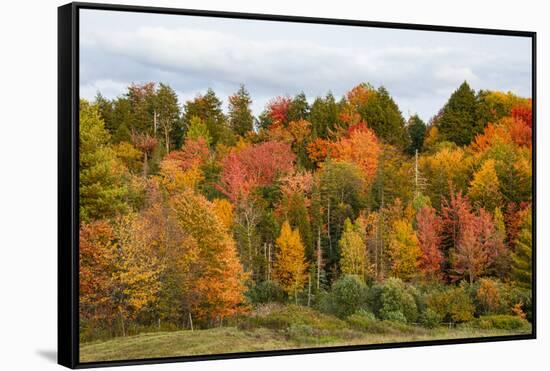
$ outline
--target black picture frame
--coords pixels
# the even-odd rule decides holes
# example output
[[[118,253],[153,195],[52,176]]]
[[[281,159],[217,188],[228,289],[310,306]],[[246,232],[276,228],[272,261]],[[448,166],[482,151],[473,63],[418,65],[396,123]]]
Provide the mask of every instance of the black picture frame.
[[[213,11],[107,4],[73,2],[58,8],[58,363],[69,368],[81,368],[210,360],[331,352],[472,343],[536,339],[537,320],[536,281],[536,158],[536,110],[537,106],[536,61],[536,32],[479,28],[474,28],[338,19]],[[84,363],[79,362],[79,216],[78,169],[79,147],[79,13],[82,9],[197,16],[210,17],[339,25],[476,34],[517,36],[530,38],[532,43],[532,77],[533,127],[532,143],[533,153],[533,180],[532,185],[533,205],[532,209],[533,227],[533,253],[532,292],[533,315],[532,334],[460,339],[417,341],[410,342],[313,348],[188,356],[146,359],[133,359]]]

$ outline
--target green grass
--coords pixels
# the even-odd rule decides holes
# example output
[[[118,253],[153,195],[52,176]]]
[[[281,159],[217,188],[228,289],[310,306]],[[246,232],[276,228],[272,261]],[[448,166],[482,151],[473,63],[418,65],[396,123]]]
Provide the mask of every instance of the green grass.
[[[359,324],[355,321],[345,321],[304,307],[271,305],[260,308],[251,314],[236,320],[227,327],[191,331],[157,332],[80,344],[80,362],[89,362],[115,360],[243,352],[349,345],[404,342],[426,340],[455,339],[531,333],[530,324],[513,330],[480,328],[465,325],[450,329],[446,327],[431,329],[383,321],[373,321]]]

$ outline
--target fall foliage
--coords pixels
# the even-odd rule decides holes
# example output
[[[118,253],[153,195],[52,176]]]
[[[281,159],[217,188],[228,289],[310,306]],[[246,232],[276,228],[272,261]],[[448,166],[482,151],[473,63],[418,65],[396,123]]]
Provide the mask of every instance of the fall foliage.
[[[329,314],[356,325],[368,317],[410,325],[438,326],[443,322],[471,322],[497,313],[531,321],[532,240],[532,101],[509,93],[473,90],[464,82],[431,119],[409,114],[406,120],[387,89],[361,82],[339,98],[330,93],[310,99],[303,93],[272,98],[258,117],[252,110],[252,96],[243,85],[224,102],[211,88],[180,105],[169,85],[150,83],[130,86],[124,95],[111,101],[99,95],[95,102],[80,102],[80,224],[79,245],[81,338],[87,341],[150,331],[194,330],[227,326],[246,328],[268,303]],[[308,326],[288,329],[287,337]]]

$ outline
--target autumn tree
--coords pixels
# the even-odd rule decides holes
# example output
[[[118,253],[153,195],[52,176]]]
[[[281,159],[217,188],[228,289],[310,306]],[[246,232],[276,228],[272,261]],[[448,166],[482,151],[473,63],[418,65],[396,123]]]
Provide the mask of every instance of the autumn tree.
[[[79,237],[79,309],[82,326],[86,329],[88,321],[105,321],[108,325],[112,325],[112,320],[117,315],[116,311],[111,302],[113,287],[111,276],[113,268],[112,264],[114,251],[115,247],[113,241],[113,231],[110,225],[105,221],[96,221],[89,223],[83,223],[80,228]]]
[[[441,275],[441,265],[443,261],[443,256],[440,250],[441,236],[441,222],[436,213],[435,209],[429,206],[425,206],[420,209],[416,216],[417,230],[417,235],[421,253],[419,264],[419,268],[425,277],[429,279],[438,279]]]
[[[451,186],[457,191],[467,192],[468,184],[470,178],[473,159],[463,149],[450,146],[445,146],[435,153],[420,157],[419,162],[419,168],[423,175],[429,180],[425,190],[426,194],[431,200],[434,206],[439,207],[444,200],[451,198]]]
[[[339,241],[339,246],[341,253],[340,266],[342,274],[356,275],[363,280],[366,278],[368,269],[368,259],[365,241],[365,238],[361,230],[361,227],[353,224],[349,218],[347,218],[344,223],[342,235]]]
[[[229,97],[229,111],[228,113],[229,123],[233,131],[237,134],[243,136],[250,131],[253,130],[253,124],[254,118],[250,106],[252,101],[248,92],[242,84],[238,91],[233,95]]]
[[[348,135],[335,143],[332,152],[333,159],[346,161],[354,163],[363,171],[364,176],[369,184],[376,173],[380,148],[375,134],[363,123],[358,125],[351,127],[348,131]]]
[[[197,243],[198,255],[196,262],[200,274],[194,283],[193,292],[195,296],[192,301],[191,308],[192,315],[198,319],[210,323],[214,321],[220,321],[224,318],[235,314],[239,311],[244,300],[244,280],[246,276],[238,258],[235,243],[223,222],[218,216],[213,205],[201,195],[196,194],[191,190],[184,190],[169,201],[179,225],[185,233],[195,239]]]
[[[288,294],[292,294],[296,299],[298,291],[302,289],[307,276],[307,263],[305,259],[304,248],[298,230],[292,230],[288,221],[285,221],[281,228],[281,232],[276,241],[277,246],[276,261],[274,267],[274,275],[283,288]]]
[[[481,208],[476,216],[473,212],[466,212],[460,215],[459,236],[456,248],[452,253],[451,260],[453,267],[453,275],[454,279],[467,279],[471,284],[485,273],[493,261],[501,252],[502,240],[498,239],[499,235],[496,232],[492,215]]]
[[[288,123],[288,111],[292,101],[290,97],[283,97],[279,96],[274,98],[268,102],[266,110],[268,116],[270,120],[271,125],[281,125],[286,126]]]
[[[140,311],[147,306],[157,301],[160,289],[159,276],[163,268],[162,264],[151,250],[153,237],[144,220],[134,213],[118,217],[114,230],[114,237],[116,241],[116,248],[113,255],[113,271],[112,275],[113,285],[112,299],[120,318],[123,337],[126,333],[126,322],[134,320]]]
[[[391,271],[393,276],[405,280],[410,280],[417,274],[419,261],[421,254],[417,237],[410,222],[405,219],[399,219],[394,222],[390,233],[389,250],[389,254],[391,262]]]
[[[290,149],[290,146],[282,143],[272,141],[263,143],[245,148],[240,151],[233,151],[222,161],[222,170],[219,188],[231,201],[235,202],[242,198],[247,198],[250,193],[258,187],[267,185],[273,182],[278,176],[289,172],[293,167],[293,163],[295,156]]]
[[[500,183],[495,168],[495,160],[489,159],[483,163],[480,169],[475,173],[471,182],[468,194],[469,198],[475,203],[477,202],[479,206],[483,207],[488,210],[493,210],[496,208],[501,206],[502,198],[500,191]]]

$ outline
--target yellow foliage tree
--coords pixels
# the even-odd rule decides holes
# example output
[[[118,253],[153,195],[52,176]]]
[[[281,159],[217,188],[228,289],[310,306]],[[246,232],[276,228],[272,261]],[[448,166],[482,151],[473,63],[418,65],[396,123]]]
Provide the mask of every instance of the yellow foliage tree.
[[[118,218],[114,230],[115,241],[117,241],[116,248],[113,252],[113,272],[111,278],[113,282],[113,299],[121,319],[122,333],[126,335],[125,322],[134,319],[138,312],[147,305],[157,302],[160,285],[158,278],[163,266],[154,253],[151,248],[154,237],[145,220],[133,212]]]
[[[468,195],[471,200],[478,203],[479,205],[487,210],[493,210],[496,208],[501,206],[502,198],[499,188],[500,188],[500,184],[495,167],[495,160],[491,159],[487,159],[483,164],[479,170],[474,175],[473,179],[470,184]]]
[[[298,230],[292,230],[287,219],[283,224],[280,235],[276,241],[278,249],[276,256],[276,261],[274,267],[274,275],[283,288],[287,293],[292,294],[296,297],[298,290],[302,288],[305,282],[307,276],[306,272],[307,268],[307,263],[305,259],[304,247]]]
[[[406,280],[413,278],[418,271],[419,260],[421,253],[417,237],[410,222],[404,219],[398,219],[393,223],[393,227],[390,235],[389,252],[391,263],[391,269],[393,276]]]
[[[341,254],[340,265],[342,273],[345,274],[356,275],[360,277],[364,280],[367,274],[367,252],[365,244],[365,240],[357,226],[352,224],[349,218],[345,220],[344,229],[339,244]]]
[[[217,198],[212,201],[214,207],[214,211],[225,227],[230,230],[233,224],[233,212],[234,208],[232,204],[228,200],[224,199]]]

